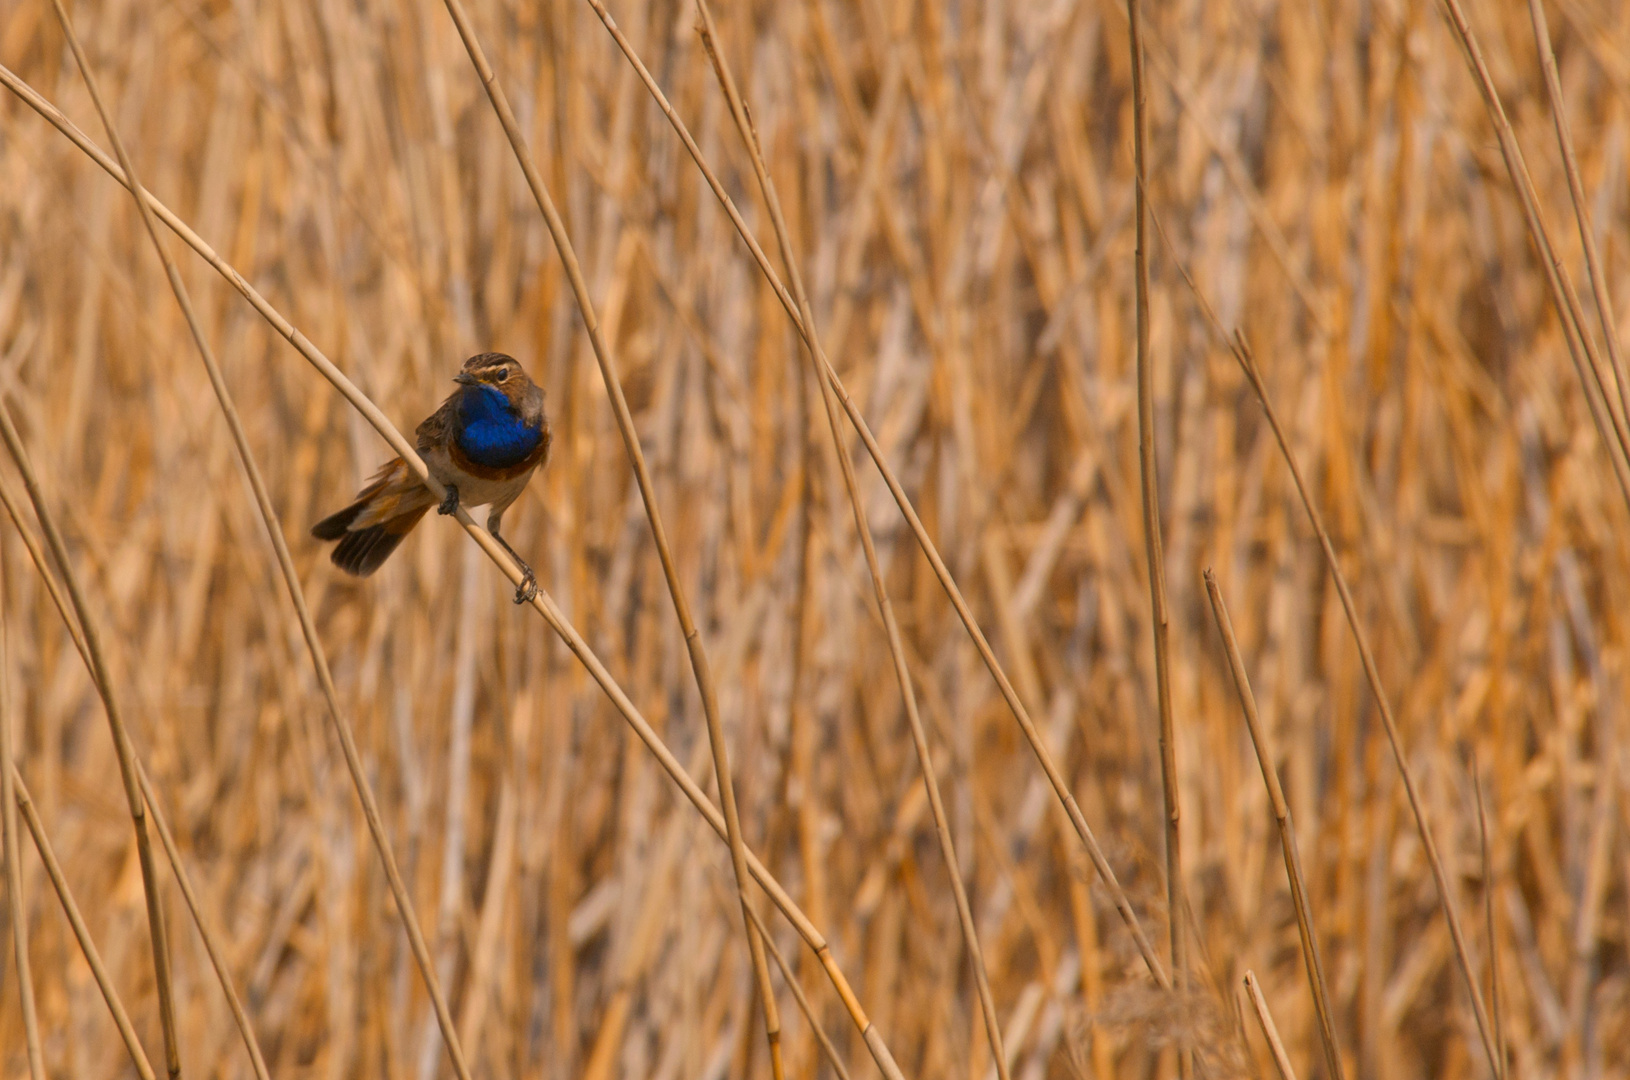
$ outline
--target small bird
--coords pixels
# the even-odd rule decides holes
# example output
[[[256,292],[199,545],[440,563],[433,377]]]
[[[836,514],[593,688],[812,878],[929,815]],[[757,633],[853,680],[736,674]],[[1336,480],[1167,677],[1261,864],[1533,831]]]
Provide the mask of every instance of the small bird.
[[[433,476],[447,488],[437,509],[442,516],[454,513],[461,504],[469,508],[490,504],[486,529],[523,570],[523,581],[514,598],[516,604],[527,603],[537,595],[536,575],[500,535],[501,515],[522,493],[534,470],[547,462],[553,436],[543,409],[544,394],[513,357],[491,351],[470,357],[453,380],[460,385],[416,430],[416,446]],[[317,540],[339,540],[331,555],[333,564],[358,578],[370,575],[386,560],[436,500],[400,456],[384,466],[347,507],[321,520],[310,530]]]

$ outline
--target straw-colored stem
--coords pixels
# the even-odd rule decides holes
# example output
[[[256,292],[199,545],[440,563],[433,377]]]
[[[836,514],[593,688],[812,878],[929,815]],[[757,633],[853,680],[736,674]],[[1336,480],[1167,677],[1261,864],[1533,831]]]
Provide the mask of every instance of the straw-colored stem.
[[[12,716],[9,683],[9,664],[2,604],[0,604],[0,829],[3,833],[4,876],[12,934],[16,982],[24,1025],[30,1080],[47,1080],[28,950],[28,907],[23,885],[13,774]]]
[[[299,585],[264,481],[250,449],[248,440],[218,364],[204,334],[179,269],[162,242],[134,164],[103,101],[97,81],[84,56],[78,37],[60,0],[53,0],[57,15],[127,179],[147,236],[161,261],[170,286],[190,330],[213,389],[229,427],[239,459],[249,478],[259,513],[278,553],[280,567],[292,592],[298,592]],[[217,944],[204,921],[196,896],[140,760],[134,762],[145,801],[152,811],[163,844],[225,996],[258,1079],[269,1080],[269,1069]]]
[[[717,695],[705,647],[684,591],[657,503],[654,488],[611,350],[604,337],[573,244],[505,95],[459,0],[446,0],[446,5],[543,216],[577,302],[639,490],[667,586],[687,648],[702,704],[726,826],[737,893],[764,1019],[774,1077],[783,1078],[779,1015],[762,943],[750,917],[745,850],[728,751],[718,710]]]
[[[180,1075],[179,1046],[175,1035],[174,1004],[167,937],[162,912],[162,903],[146,820],[145,804],[136,781],[135,754],[109,676],[98,633],[63,540],[46,503],[36,475],[8,410],[0,399],[0,434],[19,470],[45,536],[60,570],[85,641],[93,676],[113,738],[136,840],[159,1000],[168,1074],[173,1080]]]
[[[1330,999],[1291,815],[1275,763],[1277,759],[1261,723],[1258,708],[1230,618],[1215,577],[1208,567],[1203,575],[1216,624],[1223,641],[1235,685],[1275,819],[1296,916],[1305,967],[1313,998],[1328,1074],[1331,1080],[1343,1080],[1344,1070],[1335,1032]]]
[[[1330,537],[1316,508],[1245,339],[1237,334],[1233,340],[1234,354],[1262,406],[1291,475],[1306,514],[1319,539],[1324,558],[1335,585],[1377,707],[1430,866],[1440,902],[1450,932],[1459,969],[1469,995],[1485,1052],[1493,1069],[1498,1056],[1493,1043],[1487,1011],[1473,971],[1461,923],[1445,869],[1399,735],[1390,700],[1382,684],[1377,665]]]
[[[836,1048],[826,1033],[800,984],[790,966],[779,950],[757,912],[751,905],[748,909],[749,916],[762,937],[767,951],[781,972],[784,980],[827,1058],[840,1080],[850,1080],[850,1074]]]
[[[252,1068],[257,1080],[270,1080],[270,1074],[251,1022],[234,985],[216,937],[205,921],[200,901],[161,809],[151,781],[139,759],[136,763],[140,783],[156,829],[189,911],[206,949],[207,955],[225,995],[236,1026],[250,1056]]]
[[[269,1073],[246,1011],[237,993],[215,935],[204,919],[201,905],[164,816],[145,768],[138,758],[136,765],[143,796],[190,913],[198,930],[251,1060],[257,1080],[269,1080]],[[50,570],[43,553],[22,519],[8,486],[0,480],[0,499],[11,518],[66,629],[88,671],[93,670],[88,649],[70,610],[68,603]]]
[[[11,777],[17,805],[21,812],[85,960],[108,1007],[140,1080],[156,1080],[156,1076],[91,936],[38,814],[31,796],[19,772],[13,768]]]
[[[1496,1065],[1495,1080],[1505,1080],[1508,1071],[1507,1050],[1498,956],[1499,952],[1494,913],[1495,878],[1490,852],[1488,822],[1484,803],[1481,779],[1474,760],[1472,764],[1472,777],[1478,817],[1480,859],[1482,864],[1485,926],[1489,961],[1490,1004],[1498,1055]]]
[[[1158,469],[1154,423],[1154,373],[1150,345],[1149,276],[1147,250],[1146,102],[1139,7],[1137,0],[1127,0],[1134,125],[1135,291],[1137,398],[1141,500],[1149,589],[1159,729],[1169,937],[1173,984],[1180,992],[1188,985],[1180,831],[1180,800],[1172,710],[1168,635],[1169,623],[1160,522]],[[1179,1054],[1179,1073],[1187,1074],[1187,1054]]]
[[[1501,153],[1519,200],[1531,238],[1539,252],[1550,292],[1562,324],[1572,359],[1591,407],[1593,418],[1611,460],[1626,503],[1630,507],[1630,431],[1626,418],[1615,412],[1592,335],[1588,331],[1576,291],[1556,251],[1542,213],[1529,170],[1475,36],[1458,0],[1444,0],[1444,9],[1472,67],[1481,94],[1494,125]],[[1591,387],[1601,398],[1599,405]]]
[[[1268,1007],[1254,972],[1248,970],[1243,979],[1254,1015],[1267,1042],[1276,1068],[1282,1080],[1296,1080],[1296,1075]]]
[[[1591,287],[1604,337],[1610,367],[1618,393],[1620,413],[1630,424],[1630,388],[1620,351],[1617,327],[1612,300],[1590,219],[1553,49],[1541,0],[1529,0],[1529,8],[1545,83],[1576,221],[1585,257]]]
[[[980,1003],[983,1023],[998,1078],[1010,1078],[1000,1023],[981,946],[920,712],[895,612],[887,590],[830,387],[820,377],[817,334],[812,311],[777,191],[769,172],[756,131],[717,40],[717,31],[707,0],[696,0],[705,49],[728,101],[740,135],[752,161],[759,187],[768,207],[782,262],[811,344],[806,349],[819,385],[825,415],[883,624],[893,666],[952,891],[960,929]]]
[[[1389,698],[1383,688],[1374,656],[1357,614],[1356,605],[1336,557],[1333,544],[1313,501],[1243,333],[1228,334],[1185,265],[1178,259],[1179,269],[1213,331],[1227,344],[1258,399],[1292,477],[1300,501],[1315,532],[1360,657],[1365,676],[1377,704],[1383,727],[1421,839],[1451,938],[1458,967],[1469,993],[1482,1042],[1492,1069],[1497,1055],[1491,1038],[1487,1013],[1472,967],[1463,931],[1446,873],[1404,752]],[[1157,217],[1153,219],[1168,247],[1171,243]]]
[[[1163,988],[1170,988],[1169,977],[1150,943],[1131,904],[1045,742],[989,644],[936,547],[860,411],[803,318],[797,304],[667,98],[600,0],[588,0],[667,118],[723,208],[806,346],[817,354],[819,379],[837,398],[905,518],[915,538],[1026,739],[1114,903],[1153,979]]]
[[[446,490],[430,474],[415,449],[377,406],[243,277],[190,227],[150,193],[144,195],[157,217],[235,288],[360,414],[408,464],[438,499]],[[723,816],[666,745],[544,589],[531,602],[585,668],[673,780],[722,840],[727,834]],[[858,1028],[864,1033],[871,1025],[842,969],[832,955],[829,943],[750,848],[746,853],[748,869],[815,954]],[[120,184],[126,183],[124,171],[56,108],[12,72],[0,64],[0,82],[67,137]],[[520,585],[522,572],[484,529],[461,507],[454,517],[513,584]],[[338,729],[354,780],[360,775],[360,764],[347,726]],[[366,812],[371,804],[371,787],[359,785]],[[879,1045],[874,1032],[866,1036],[869,1047]],[[370,827],[377,821],[377,813],[370,817]],[[395,863],[387,861],[388,874]]]

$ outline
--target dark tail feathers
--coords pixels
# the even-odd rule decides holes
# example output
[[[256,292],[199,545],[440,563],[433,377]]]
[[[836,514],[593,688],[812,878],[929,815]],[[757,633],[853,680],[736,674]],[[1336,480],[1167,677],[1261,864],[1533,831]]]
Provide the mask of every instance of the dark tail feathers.
[[[369,528],[346,533],[330,555],[333,563],[343,571],[359,577],[366,577],[373,573],[401,543],[409,532],[426,511],[421,509]]]
[[[311,529],[311,535],[317,539],[327,541],[339,540],[345,535],[350,525],[366,506],[368,498],[360,498],[355,502],[318,522]]]
[[[429,508],[421,506],[376,525],[352,531],[350,526],[370,502],[370,497],[362,497],[352,504],[322,520],[312,527],[311,533],[316,539],[340,541],[330,555],[334,565],[349,574],[360,577],[370,576],[401,543]]]

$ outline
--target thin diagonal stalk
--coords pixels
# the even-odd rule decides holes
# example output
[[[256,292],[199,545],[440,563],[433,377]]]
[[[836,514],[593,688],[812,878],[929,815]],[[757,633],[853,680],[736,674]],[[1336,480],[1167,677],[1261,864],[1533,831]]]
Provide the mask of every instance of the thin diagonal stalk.
[[[1257,396],[1288,467],[1307,517],[1319,538],[1326,564],[1336,587],[1370,687],[1422,841],[1448,927],[1459,969],[1470,995],[1482,1042],[1492,1069],[1497,1070],[1495,1049],[1491,1040],[1487,1013],[1475,978],[1447,876],[1402,747],[1390,701],[1383,688],[1374,656],[1357,615],[1355,604],[1321,517],[1316,509],[1243,334],[1229,335],[1180,258],[1176,264],[1213,331],[1227,344]],[[1155,216],[1156,225],[1169,248],[1172,243]]]
[[[36,475],[9,412],[0,399],[0,433],[21,474],[48,543],[57,562],[85,640],[95,682],[111,730],[135,835],[147,912],[168,1073],[173,1080],[180,1075],[179,1047],[175,1035],[173,994],[168,949],[157,876],[147,826],[145,805],[136,776],[135,754],[106,665],[98,631],[68,555],[67,548],[49,510]]]
[[[801,986],[756,911],[750,905],[748,909],[749,916],[763,939],[766,949],[775,962],[828,1060],[841,1080],[850,1080],[850,1074],[831,1040],[820,1023]]]
[[[252,1068],[258,1080],[270,1080],[270,1074],[246,1010],[237,992],[214,934],[204,920],[202,906],[188,874],[144,766],[139,759],[136,763],[140,784],[158,834],[215,973],[225,995],[236,1026],[250,1056]]]
[[[250,1055],[252,1068],[258,1080],[270,1080],[270,1075],[247,1014],[232,982],[216,937],[204,919],[202,906],[188,874],[144,766],[138,758],[136,765],[143,794],[157,831],[186,903],[226,997],[236,1025]],[[48,592],[72,640],[88,669],[91,661],[84,640],[74,623],[66,601],[46,565],[43,554],[16,514],[9,493],[0,488],[0,494],[29,550]],[[3,777],[9,787],[11,776],[9,770]],[[0,650],[3,650],[3,628],[0,628]]]
[[[936,834],[949,875],[961,932],[976,986],[989,1047],[1000,1080],[1008,1080],[1009,1075],[1000,1024],[978,935],[922,721],[895,613],[885,583],[830,387],[821,379],[814,346],[806,348],[819,384],[824,410],[885,631],[893,665],[935,825]],[[805,327],[809,327],[811,342],[818,342],[812,311],[774,183],[769,175],[758,137],[718,43],[716,29],[707,0],[697,0],[704,46],[731,107],[740,134],[752,160],[758,183],[769,210],[780,254]]]
[[[1257,396],[1287,464],[1307,516],[1318,537],[1329,572],[1336,587],[1369,684],[1421,838],[1452,939],[1458,966],[1472,1003],[1478,1030],[1492,1070],[1499,1071],[1487,1011],[1471,965],[1469,954],[1450,883],[1402,745],[1389,697],[1384,689],[1371,646],[1359,620],[1355,602],[1337,560],[1332,541],[1313,502],[1287,438],[1270,401],[1249,347],[1242,335],[1237,334],[1232,341],[1234,354]]]
[[[202,910],[153,792],[151,783],[139,759],[135,762],[144,797],[171,865],[229,1002],[235,1020],[250,1052],[257,1080],[269,1080],[269,1076],[245,1012],[231,982],[213,935],[202,919]],[[0,499],[27,551],[83,663],[94,679],[95,671],[88,647],[70,608],[70,601],[64,595],[49,567],[45,554],[28,528],[8,483],[0,477]],[[6,770],[2,777],[8,816],[13,812],[13,766],[1,766]],[[72,904],[63,884],[58,887],[65,904]],[[3,663],[3,625],[0,625],[0,663]],[[3,686],[4,672],[0,670],[0,695],[4,694]],[[70,923],[77,919],[77,910],[71,910]],[[43,833],[36,832],[36,843],[42,842]],[[27,969],[20,966],[20,973],[25,979]],[[24,798],[19,787],[14,797]],[[5,726],[0,716],[0,730]]]
[[[1630,391],[1620,350],[1612,300],[1590,219],[1545,14],[1540,0],[1529,0],[1529,7],[1542,69],[1577,225],[1583,248],[1591,287],[1604,337],[1610,366],[1618,392],[1621,412],[1630,423]]]
[[[784,1075],[780,1041],[780,1021],[762,941],[750,917],[745,851],[727,745],[718,713],[717,694],[703,642],[686,597],[656,501],[655,492],[609,344],[605,340],[571,240],[505,95],[459,0],[445,0],[447,8],[511,146],[550,233],[572,289],[634,473],[668,589],[688,651],[694,678],[701,698],[727,832],[737,893],[764,1018],[773,1074],[779,1080]]]
[[[281,537],[263,480],[251,454],[243,428],[176,265],[162,243],[150,209],[143,197],[139,176],[108,111],[70,19],[59,0],[51,1],[111,142],[129,181],[144,228],[162,263],[170,285],[196,343],[220,405],[227,418],[237,452],[249,476],[261,516],[276,544]],[[258,1080],[269,1080],[269,1071],[252,1027],[213,937],[204,923],[198,901],[139,758],[134,763],[145,801],[154,815],[160,837],[223,990]],[[285,548],[281,553],[292,581],[292,568]],[[64,610],[63,617],[73,627]]]
[[[1562,323],[1571,357],[1591,408],[1592,417],[1605,444],[1626,502],[1630,506],[1630,432],[1626,419],[1614,411],[1594,341],[1586,326],[1578,296],[1551,240],[1525,160],[1475,36],[1458,0],[1443,0],[1452,28],[1466,53],[1495,130],[1502,155],[1520,203],[1531,238],[1539,252],[1551,295]],[[1604,419],[1592,394],[1592,383],[1601,396],[1600,408],[1608,414]]]
[[[1153,978],[1162,988],[1170,988],[1170,981],[1125,893],[1037,728],[989,644],[906,493],[883,454],[863,416],[803,318],[796,303],[672,105],[600,0],[587,0],[667,118],[746,245],[804,343],[817,355],[819,380],[835,394],[910,527],[913,534],[1027,740],[1115,904]]]
[[[30,1080],[46,1080],[46,1076],[28,950],[28,911],[23,886],[13,774],[13,753],[8,661],[3,604],[0,606],[0,828],[3,832],[3,855],[6,892],[8,900],[15,962],[15,973],[24,1025]]]
[[[14,767],[10,772],[17,805],[20,810],[85,959],[108,1007],[140,1080],[156,1080],[156,1076],[96,947],[47,836],[30,794],[19,772]]]
[[[1493,903],[1495,888],[1493,868],[1489,847],[1489,834],[1480,776],[1474,759],[1472,763],[1472,776],[1478,816],[1481,861],[1483,873],[1485,924],[1489,953],[1490,1002],[1498,1057],[1495,1080],[1505,1080],[1507,1073],[1507,1052]]]
[[[134,747],[124,724],[100,646],[100,640],[58,531],[50,518],[32,470],[11,418],[0,402],[0,420],[8,447],[19,468],[40,522],[59,565],[81,626],[91,663],[92,675],[102,699],[113,736],[128,805],[134,826],[144,890],[167,1071],[172,1080],[182,1075],[179,1045],[176,1029],[174,991],[167,931],[163,917],[162,902],[146,824],[145,808],[136,775]],[[59,0],[52,0],[54,11],[63,28],[76,60],[99,111],[102,105],[99,92],[70,21]]]
[[[1157,700],[1163,805],[1169,942],[1174,986],[1180,992],[1187,988],[1187,963],[1180,833],[1180,804],[1169,668],[1169,620],[1159,508],[1158,470],[1154,424],[1154,380],[1150,338],[1146,154],[1146,90],[1144,85],[1140,14],[1138,0],[1127,0],[1134,122],[1135,275],[1136,361],[1141,501],[1149,588]],[[1188,1054],[1179,1052],[1179,1072],[1186,1075]]]
[[[86,665],[90,668],[90,656],[83,637],[71,612],[71,603],[61,590],[49,568],[47,557],[28,527],[8,482],[0,475],[0,505],[4,506],[26,548],[49,595],[58,612],[71,639]]]
[[[446,493],[414,449],[389,418],[317,348],[184,221],[148,191],[143,196],[158,218],[214,269],[358,411],[438,499]],[[728,837],[723,816],[658,735],[547,592],[541,589],[531,603],[585,668],[671,778],[721,839]],[[870,1023],[846,976],[832,954],[830,944],[750,848],[746,853],[748,870],[813,951],[858,1029],[864,1030]],[[0,65],[0,82],[49,122],[121,185],[126,183],[124,171],[54,106],[4,65]],[[520,585],[522,572],[491,536],[460,507],[454,517],[512,584]],[[341,728],[342,746],[356,750],[347,728]],[[355,766],[355,756],[347,756],[348,765]]]
[[[1296,1075],[1262,992],[1254,972],[1248,970],[1243,979],[1254,1015],[1267,1042],[1277,1070],[1283,1080],[1296,1080]]]
[[[1261,724],[1256,701],[1226,606],[1213,572],[1208,567],[1204,572],[1204,579],[1216,623],[1224,644],[1233,678],[1270,801],[1277,828],[1297,921],[1306,972],[1312,993],[1327,1070],[1331,1080],[1343,1080],[1344,1070],[1335,1034],[1329,994],[1290,811],[1275,764],[1276,758]]]

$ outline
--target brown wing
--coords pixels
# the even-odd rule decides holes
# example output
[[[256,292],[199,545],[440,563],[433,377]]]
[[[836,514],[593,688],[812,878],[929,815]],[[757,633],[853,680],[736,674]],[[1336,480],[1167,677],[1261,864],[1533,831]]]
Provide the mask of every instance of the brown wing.
[[[427,418],[416,428],[416,449],[422,453],[434,448],[448,445],[452,440],[456,425],[457,404],[462,388],[452,394]]]

